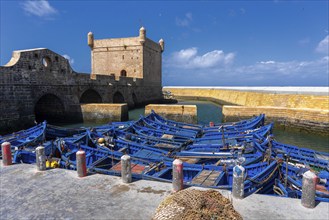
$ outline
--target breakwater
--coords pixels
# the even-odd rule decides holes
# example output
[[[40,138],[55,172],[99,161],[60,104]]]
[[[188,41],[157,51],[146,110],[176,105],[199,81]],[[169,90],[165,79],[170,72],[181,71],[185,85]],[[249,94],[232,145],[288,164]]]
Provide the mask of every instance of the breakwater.
[[[163,90],[170,91],[175,98],[191,99],[196,100],[207,100],[215,102],[223,106],[223,117],[224,121],[229,121],[244,118],[248,118],[253,115],[261,113],[265,113],[269,121],[275,121],[278,126],[286,126],[298,129],[307,132],[320,133],[325,135],[329,135],[329,102],[328,87],[252,87],[164,87]]]

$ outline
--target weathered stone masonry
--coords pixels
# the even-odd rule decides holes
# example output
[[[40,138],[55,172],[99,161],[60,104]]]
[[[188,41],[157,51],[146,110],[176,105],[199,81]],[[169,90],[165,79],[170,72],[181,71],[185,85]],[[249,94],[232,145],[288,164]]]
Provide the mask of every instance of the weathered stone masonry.
[[[187,87],[183,88],[171,87],[165,87],[164,89],[171,92],[177,98],[208,100],[216,102],[223,105],[223,116],[225,121],[234,121],[245,118],[249,118],[260,113],[265,113],[267,121],[276,121],[275,125],[293,127],[304,131],[321,133],[325,135],[329,135],[329,95],[301,94],[283,94],[272,92],[248,91],[229,89],[199,88]]]
[[[150,83],[151,80],[146,80],[142,77],[117,76],[113,75],[95,74],[92,78],[90,74],[78,73],[72,69],[67,59],[48,49],[41,48],[37,49],[14,51],[12,58],[7,65],[0,67],[0,131],[5,132],[13,129],[15,130],[33,125],[35,120],[62,121],[68,122],[73,121],[83,121],[80,103],[127,103],[129,107],[141,104],[152,103],[162,100],[162,93],[161,80]],[[161,68],[151,72],[157,80],[161,78]],[[158,45],[160,52],[162,46]]]

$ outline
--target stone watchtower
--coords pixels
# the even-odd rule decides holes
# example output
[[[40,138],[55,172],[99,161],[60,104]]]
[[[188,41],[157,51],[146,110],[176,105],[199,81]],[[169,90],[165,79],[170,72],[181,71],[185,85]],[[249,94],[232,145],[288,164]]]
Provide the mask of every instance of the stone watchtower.
[[[162,53],[164,50],[164,41],[161,39],[158,44],[146,37],[146,31],[144,27],[141,27],[139,33],[139,37],[108,39],[94,40],[93,33],[89,32],[88,35],[88,44],[91,49],[91,55],[92,77],[94,78],[98,75],[114,75],[117,80],[121,77],[129,77],[139,79],[143,79],[144,83],[148,85],[161,86],[162,82]]]

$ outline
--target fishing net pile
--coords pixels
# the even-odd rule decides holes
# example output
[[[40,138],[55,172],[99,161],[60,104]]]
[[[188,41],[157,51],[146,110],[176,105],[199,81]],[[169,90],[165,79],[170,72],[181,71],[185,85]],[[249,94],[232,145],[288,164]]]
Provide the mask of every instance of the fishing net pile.
[[[209,190],[205,191],[192,189],[186,189],[173,194],[164,199],[157,208],[156,212],[153,217],[153,220],[160,220],[183,219],[187,220],[204,219],[223,219],[240,220],[242,219],[241,215],[237,212],[235,210],[229,199],[228,199],[223,196],[217,191],[213,190]]]

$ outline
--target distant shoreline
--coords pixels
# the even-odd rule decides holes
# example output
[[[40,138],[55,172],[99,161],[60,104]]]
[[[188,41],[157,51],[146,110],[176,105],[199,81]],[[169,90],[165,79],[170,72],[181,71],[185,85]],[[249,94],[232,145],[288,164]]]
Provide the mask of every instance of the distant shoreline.
[[[265,86],[261,87],[253,86],[248,87],[248,86],[243,87],[229,86],[164,86],[163,89],[164,90],[171,88],[173,88],[178,89],[178,88],[182,89],[186,88],[187,89],[212,89],[229,90],[250,91],[261,92],[265,93],[286,94],[301,94],[320,95],[325,95],[329,96],[329,87],[297,87],[289,86],[285,87],[285,86],[280,87],[274,86]]]

